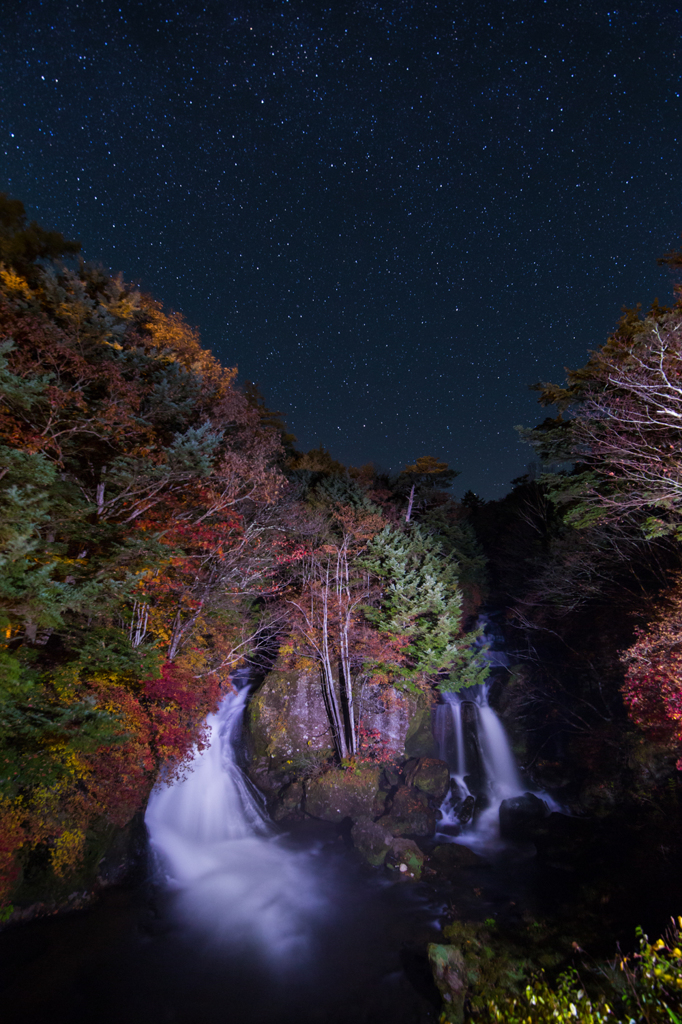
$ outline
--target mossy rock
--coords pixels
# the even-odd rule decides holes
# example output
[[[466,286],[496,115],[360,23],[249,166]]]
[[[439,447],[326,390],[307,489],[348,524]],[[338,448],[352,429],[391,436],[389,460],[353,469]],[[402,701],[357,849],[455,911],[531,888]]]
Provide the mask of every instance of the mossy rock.
[[[366,818],[373,819],[379,817],[385,810],[386,793],[380,789],[382,773],[382,767],[367,766],[348,770],[334,769],[305,782],[305,810],[308,815],[328,821],[338,823],[347,818],[357,821]]]
[[[271,803],[270,813],[273,821],[280,822],[302,818],[302,809],[304,798],[304,788],[302,783],[294,782],[284,787],[277,795],[276,800]]]
[[[267,759],[272,768],[302,755],[313,753],[323,757],[332,755],[334,744],[322,695],[319,671],[315,668],[292,671],[272,670],[249,702],[247,714],[247,728],[255,760]]]
[[[361,818],[352,826],[351,835],[354,846],[367,862],[375,867],[383,864],[392,842],[393,838],[390,833],[383,828],[380,823],[375,822],[370,818]]]
[[[444,843],[435,847],[431,855],[432,863],[435,868],[446,875],[464,868],[477,866],[485,863],[484,859],[467,847],[457,843]]]
[[[464,1006],[468,989],[467,966],[460,950],[453,945],[430,943],[427,952],[435,983],[441,995],[444,1005],[444,1010],[441,1021],[451,1024],[461,1024],[464,1020]]]
[[[453,996],[460,997],[461,991],[456,985],[463,977],[466,981],[465,996],[472,1011],[472,1016],[485,1013],[489,1000],[494,999],[503,1004],[511,996],[518,996],[525,987],[528,978],[540,963],[535,957],[530,958],[528,944],[517,943],[512,937],[500,932],[495,921],[491,919],[483,923],[468,922],[456,920],[444,927],[445,949],[459,951],[461,962],[450,952],[450,959],[457,963],[464,962],[464,971],[456,980]],[[436,983],[443,995],[446,978],[439,984],[433,959],[432,961]],[[534,951],[541,951],[547,942],[544,935]],[[448,1002],[444,995],[445,1008],[447,1013]]]
[[[382,820],[382,824],[395,836],[413,835],[418,836],[430,836],[434,834],[436,821],[435,812],[428,804],[428,797],[411,787],[400,786],[392,798],[388,815]]]
[[[442,802],[450,786],[450,772],[448,764],[444,761],[434,758],[420,758],[406,765],[405,772],[405,782],[423,792],[437,805]]]

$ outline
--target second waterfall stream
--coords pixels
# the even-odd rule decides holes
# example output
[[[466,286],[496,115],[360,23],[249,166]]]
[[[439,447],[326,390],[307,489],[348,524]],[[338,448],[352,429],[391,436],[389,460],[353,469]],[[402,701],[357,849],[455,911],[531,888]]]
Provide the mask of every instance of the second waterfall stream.
[[[549,794],[532,790],[523,780],[512,751],[504,726],[489,702],[490,683],[453,693],[445,693],[435,711],[434,732],[439,757],[450,765],[451,785],[441,807],[440,835],[442,839],[457,842],[483,854],[494,854],[507,847],[500,836],[500,808],[504,801],[512,801],[530,793],[539,798],[549,812],[561,809]],[[480,614],[477,624],[483,632],[481,643],[485,650],[482,654],[493,672],[507,667],[510,661],[502,648],[503,636],[497,633],[488,614]]]

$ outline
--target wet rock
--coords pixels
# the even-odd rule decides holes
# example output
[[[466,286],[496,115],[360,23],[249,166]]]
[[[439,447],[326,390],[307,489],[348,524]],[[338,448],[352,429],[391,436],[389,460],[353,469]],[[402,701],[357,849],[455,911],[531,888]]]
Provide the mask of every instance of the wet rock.
[[[275,822],[280,822],[291,820],[295,820],[301,817],[304,795],[303,783],[296,782],[286,786],[277,795],[276,801],[270,810],[271,816]]]
[[[483,775],[482,756],[480,747],[479,726],[479,710],[475,702],[462,699],[461,706],[461,718],[466,759],[466,763],[471,766],[477,765]]]
[[[352,827],[351,836],[354,846],[367,862],[374,866],[378,866],[384,863],[388,851],[393,841],[393,836],[379,823],[375,822],[370,818],[359,818]]]
[[[301,773],[307,762],[321,763],[333,755],[334,744],[321,687],[319,667],[311,662],[290,670],[285,658],[281,657],[249,701],[245,721],[245,736],[249,765],[249,775],[258,786],[268,793],[282,786],[282,772]],[[422,708],[423,696],[399,693],[389,684],[378,684],[367,688],[362,701],[362,721],[367,733],[375,735],[383,753],[394,756],[396,761],[403,761],[406,756],[434,756],[436,752],[431,731],[430,710]],[[266,773],[274,773],[280,776],[273,781],[265,778]],[[406,753],[405,745],[408,737],[414,748]]]
[[[434,834],[436,819],[434,810],[429,807],[426,795],[410,787],[400,786],[391,800],[389,813],[381,822],[393,835],[398,836],[406,835],[429,836]]]
[[[432,730],[431,710],[427,708],[422,708],[414,711],[411,717],[404,741],[404,752],[407,757],[425,758],[435,758],[437,754],[437,749]]]
[[[283,786],[287,784],[289,777],[283,769],[270,771],[266,760],[250,764],[247,773],[251,781],[266,798],[269,807],[275,807],[279,795],[282,790]]]
[[[407,749],[408,738],[412,738],[419,729],[419,725],[426,718],[428,735],[432,746],[423,753],[435,755],[430,724],[430,711],[420,707],[422,696],[398,692],[389,684],[377,684],[366,688],[362,705],[362,717],[363,727],[370,733],[374,732],[380,738],[382,751],[401,761],[410,756],[415,756],[416,752]],[[426,740],[422,736],[422,744]]]
[[[450,775],[449,768],[446,762],[438,759],[427,757],[411,760],[405,768],[404,775],[406,785],[410,785],[427,794],[438,805],[444,798],[450,785]]]
[[[351,770],[335,770],[329,771],[318,777],[305,782],[305,812],[310,816],[333,822],[340,822],[347,818],[357,821],[362,818],[374,819],[381,815],[385,808],[386,793],[380,790],[382,768],[370,766]]]
[[[467,975],[466,964],[461,952],[456,946],[430,943],[428,947],[428,955],[435,982],[445,1005],[444,1020],[454,1024],[460,1024],[464,1019],[464,1006],[467,989]]]
[[[435,847],[431,855],[432,866],[446,874],[459,869],[484,864],[484,859],[467,847],[456,843],[445,843]]]
[[[400,784],[401,778],[398,770],[390,766],[383,768],[381,783],[382,788],[389,790],[396,788]]]
[[[518,841],[532,841],[537,828],[542,826],[549,813],[547,805],[538,797],[530,792],[525,794],[502,801],[499,812],[500,828],[500,834],[503,839]]]
[[[468,823],[472,819],[477,801],[473,795],[469,795],[465,797],[457,811],[460,823],[462,826]]]
[[[421,876],[426,857],[414,841],[402,838],[393,838],[387,853],[385,861],[388,868],[394,872],[397,880],[408,881],[418,881]]]

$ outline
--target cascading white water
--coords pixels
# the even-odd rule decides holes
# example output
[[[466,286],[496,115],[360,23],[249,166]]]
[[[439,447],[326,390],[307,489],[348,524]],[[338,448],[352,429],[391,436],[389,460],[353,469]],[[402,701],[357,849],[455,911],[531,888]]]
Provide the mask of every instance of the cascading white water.
[[[489,704],[487,687],[476,687],[474,693],[467,691],[461,694],[444,694],[444,703],[437,708],[435,733],[440,757],[451,765],[451,788],[442,805],[440,831],[445,835],[455,833],[457,842],[477,848],[491,848],[499,843],[499,809],[503,800],[520,795],[526,791],[501,722]],[[483,802],[485,806],[469,821],[476,796],[478,806]],[[463,709],[466,704],[467,723],[463,722]]]
[[[262,798],[236,763],[235,750],[249,687],[224,697],[218,712],[208,718],[209,741],[206,749],[196,755],[185,778],[168,784],[160,783],[152,793],[145,817],[151,843],[168,887],[177,892],[177,911],[186,922],[203,928],[217,938],[238,946],[258,949],[271,961],[305,953],[307,923],[323,906],[310,855],[284,848],[265,812]]]
[[[484,691],[483,698],[477,707],[478,717],[478,734],[483,762],[494,796],[503,799],[518,795],[525,790],[520,774],[511,750],[505,730],[497,715],[487,702],[487,691]]]
[[[559,804],[547,793],[535,791],[524,782],[516,763],[503,725],[488,701],[488,686],[455,693],[443,694],[444,703],[437,707],[434,732],[440,757],[451,765],[451,788],[441,806],[440,837],[488,853],[504,847],[500,834],[500,807],[503,801],[531,793],[541,799],[548,810],[560,810]],[[463,720],[465,706],[467,710],[467,724]]]
[[[534,793],[524,782],[516,763],[503,725],[488,701],[489,685],[474,687],[456,694],[443,693],[443,702],[436,710],[434,733],[440,757],[451,765],[451,788],[442,804],[440,831],[442,837],[485,852],[491,852],[501,847],[499,815],[502,802],[529,793],[539,797],[548,810],[559,810],[559,806],[547,793]],[[508,667],[509,659],[502,647],[505,638],[496,628],[490,615],[482,613],[477,620],[477,627],[483,632],[477,645],[481,650],[480,656],[492,671]]]

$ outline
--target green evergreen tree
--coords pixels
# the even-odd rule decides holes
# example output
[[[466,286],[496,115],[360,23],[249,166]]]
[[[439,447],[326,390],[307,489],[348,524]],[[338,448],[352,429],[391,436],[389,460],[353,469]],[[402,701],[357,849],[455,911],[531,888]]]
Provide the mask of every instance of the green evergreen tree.
[[[360,561],[361,567],[383,580],[383,595],[379,608],[366,608],[366,616],[380,631],[405,636],[410,640],[405,652],[409,663],[396,672],[404,682],[411,682],[421,676],[437,682],[441,690],[456,691],[485,681],[489,670],[474,645],[480,636],[478,632],[464,633],[462,619],[462,591],[460,585],[460,567],[454,553],[448,552],[438,537],[431,535],[421,526],[414,526],[404,532],[388,526],[369,542],[366,553]]]

